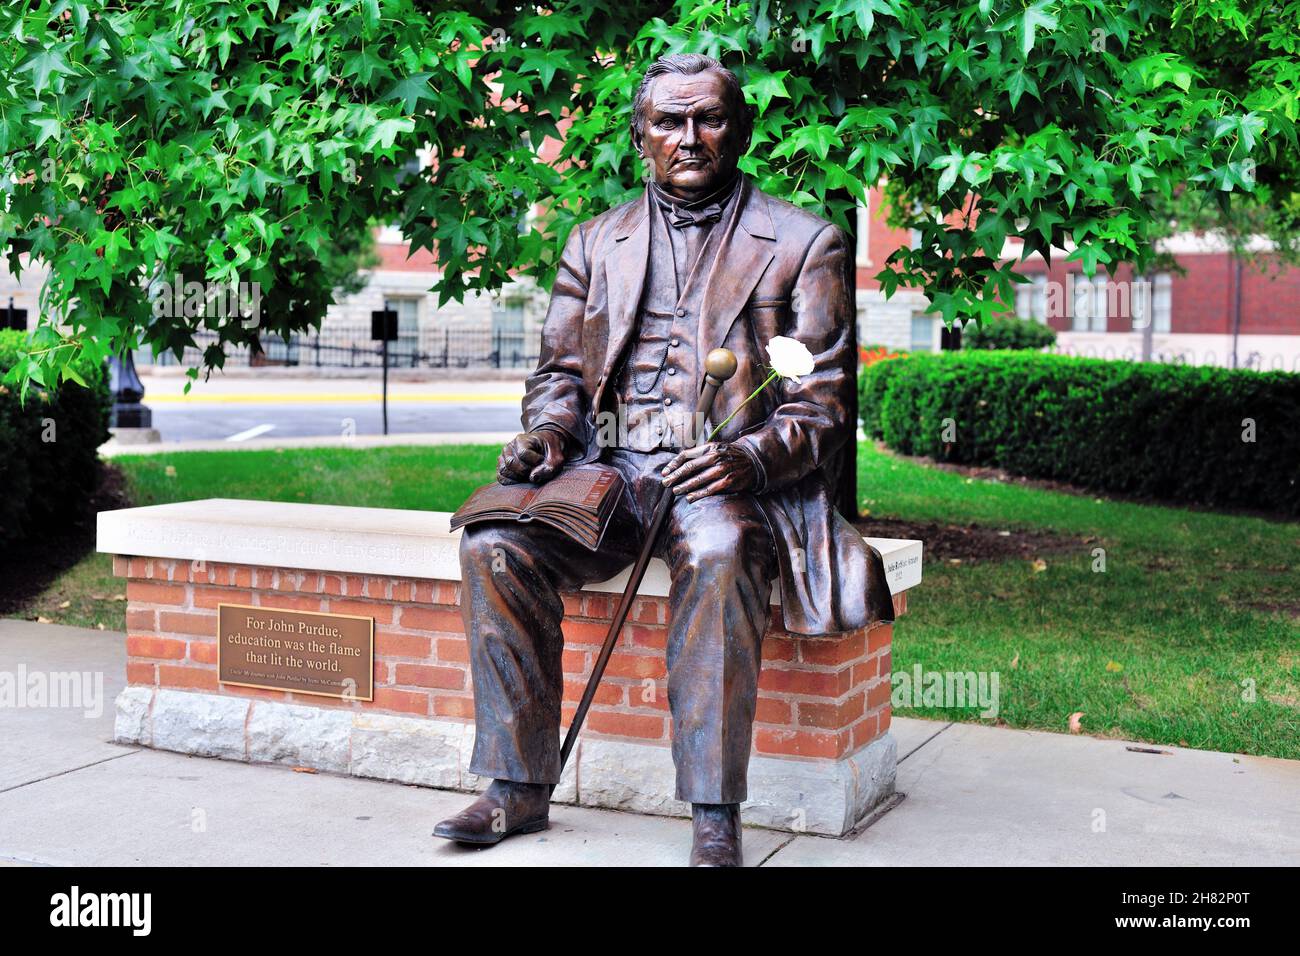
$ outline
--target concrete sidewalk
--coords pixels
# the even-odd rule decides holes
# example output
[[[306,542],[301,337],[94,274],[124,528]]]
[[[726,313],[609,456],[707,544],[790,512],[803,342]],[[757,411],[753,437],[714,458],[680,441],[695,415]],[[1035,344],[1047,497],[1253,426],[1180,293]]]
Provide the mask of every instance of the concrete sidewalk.
[[[112,744],[113,700],[124,685],[124,637],[120,634],[0,619],[0,681],[61,670],[102,674],[102,709],[4,706],[0,711],[0,862],[90,865],[683,865],[691,841],[688,821],[556,805],[549,832],[512,839],[487,852],[464,850],[429,836],[435,822],[466,804],[464,794],[152,751]],[[750,865],[1229,865],[1300,865],[1300,762],[1161,747],[1162,754],[1132,752],[1120,741],[904,719],[892,723],[900,754],[898,789],[906,798],[862,833],[842,841],[749,828],[744,838]]]

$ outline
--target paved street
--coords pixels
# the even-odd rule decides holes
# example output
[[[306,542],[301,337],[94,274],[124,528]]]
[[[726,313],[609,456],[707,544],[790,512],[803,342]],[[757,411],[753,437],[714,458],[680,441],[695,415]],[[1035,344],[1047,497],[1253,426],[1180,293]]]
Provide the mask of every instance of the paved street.
[[[153,423],[164,443],[200,440],[248,441],[257,438],[271,439],[314,436],[340,436],[350,431],[357,435],[382,435],[381,407],[379,401],[357,401],[345,403],[245,404],[215,403],[153,404]],[[389,434],[449,432],[518,431],[520,420],[519,403],[430,403],[392,402],[389,409]]]
[[[163,752],[113,744],[114,699],[125,683],[124,635],[0,618],[0,675],[82,671],[102,676],[102,695],[77,707],[7,707],[0,710],[0,863],[99,865],[683,865],[690,844],[690,823],[683,820],[555,804],[549,831],[508,841],[485,853],[431,839],[432,824],[468,802],[462,793]],[[1300,863],[1300,762],[1164,747],[1129,750],[1124,741],[896,718],[892,730],[899,742],[898,789],[906,798],[856,837],[831,839],[753,828],[745,830],[746,861],[753,866],[1004,865],[1294,865]]]
[[[146,405],[153,410],[153,422],[164,444],[197,441],[247,442],[255,440],[306,437],[370,436],[382,434],[381,392],[379,379],[218,377],[194,385],[189,395],[183,394],[184,379],[176,376],[146,377]],[[524,388],[521,379],[500,381],[389,382],[389,434],[495,432],[516,432],[520,425],[520,401]]]

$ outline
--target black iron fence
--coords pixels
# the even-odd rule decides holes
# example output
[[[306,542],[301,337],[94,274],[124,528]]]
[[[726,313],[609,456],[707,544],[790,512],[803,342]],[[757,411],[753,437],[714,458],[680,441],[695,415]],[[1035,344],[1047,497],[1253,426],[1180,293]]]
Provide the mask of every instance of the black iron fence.
[[[540,349],[540,331],[531,332],[470,328],[443,328],[400,334],[399,338],[388,343],[388,364],[390,368],[535,368]],[[381,344],[370,339],[370,325],[329,325],[318,333],[290,335],[288,342],[278,336],[268,337],[261,342],[261,351],[256,353],[248,348],[227,349],[226,366],[258,366],[379,368],[383,362]],[[186,348],[180,361],[170,352],[153,358],[147,351],[136,352],[136,365],[200,365],[205,348],[217,341],[216,333],[202,333],[194,336],[195,346]]]

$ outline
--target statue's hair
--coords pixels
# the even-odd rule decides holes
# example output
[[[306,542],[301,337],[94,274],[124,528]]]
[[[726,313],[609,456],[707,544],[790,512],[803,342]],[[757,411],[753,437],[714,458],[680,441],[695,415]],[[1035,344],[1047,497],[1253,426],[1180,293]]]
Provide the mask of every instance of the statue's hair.
[[[644,125],[649,86],[655,79],[666,74],[693,75],[708,71],[715,71],[722,77],[732,103],[738,113],[745,139],[752,128],[753,112],[745,102],[740,82],[736,75],[715,58],[702,54],[686,54],[680,53],[662,56],[647,69],[639,84],[633,100],[631,128],[634,135],[640,133]]]

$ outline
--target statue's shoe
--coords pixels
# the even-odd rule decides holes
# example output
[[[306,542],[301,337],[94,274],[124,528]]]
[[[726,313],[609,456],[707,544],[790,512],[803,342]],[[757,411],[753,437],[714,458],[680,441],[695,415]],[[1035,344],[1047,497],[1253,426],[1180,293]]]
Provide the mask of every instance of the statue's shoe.
[[[690,858],[690,867],[738,867],[743,865],[740,813],[738,804],[692,804],[693,828],[693,843]]]
[[[437,824],[433,832],[433,836],[473,845],[493,845],[512,835],[538,832],[549,828],[549,787],[545,785],[522,784],[506,781],[494,781],[484,794],[462,812]]]

